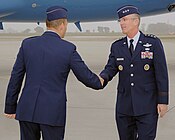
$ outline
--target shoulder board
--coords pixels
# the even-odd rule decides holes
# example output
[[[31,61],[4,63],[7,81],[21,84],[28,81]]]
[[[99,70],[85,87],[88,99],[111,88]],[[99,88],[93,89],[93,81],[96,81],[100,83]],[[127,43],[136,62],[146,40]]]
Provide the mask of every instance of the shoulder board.
[[[122,37],[120,38],[113,43],[115,43],[120,41],[124,39],[126,37]]]
[[[154,38],[158,38],[154,35],[152,34],[145,34],[146,37]]]

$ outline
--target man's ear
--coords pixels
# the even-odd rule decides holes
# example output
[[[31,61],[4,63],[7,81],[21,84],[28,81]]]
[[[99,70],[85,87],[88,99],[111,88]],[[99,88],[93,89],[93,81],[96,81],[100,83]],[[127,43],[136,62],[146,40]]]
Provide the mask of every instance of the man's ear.
[[[135,19],[134,22],[137,26],[139,23],[139,19]]]
[[[63,30],[65,25],[63,24],[65,23],[61,23],[59,27],[61,31],[62,30]]]

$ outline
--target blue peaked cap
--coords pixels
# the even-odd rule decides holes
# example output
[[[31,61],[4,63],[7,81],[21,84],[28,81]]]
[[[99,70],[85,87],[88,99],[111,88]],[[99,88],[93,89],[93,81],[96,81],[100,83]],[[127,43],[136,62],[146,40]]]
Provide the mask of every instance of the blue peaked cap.
[[[57,6],[51,6],[53,7],[49,7],[46,11],[47,16],[47,20],[50,21],[59,19],[63,18],[67,18],[67,9],[63,7]]]
[[[124,6],[120,8],[117,10],[118,16],[119,19],[125,16],[132,14],[136,14],[140,15],[138,8],[132,5],[128,5]]]

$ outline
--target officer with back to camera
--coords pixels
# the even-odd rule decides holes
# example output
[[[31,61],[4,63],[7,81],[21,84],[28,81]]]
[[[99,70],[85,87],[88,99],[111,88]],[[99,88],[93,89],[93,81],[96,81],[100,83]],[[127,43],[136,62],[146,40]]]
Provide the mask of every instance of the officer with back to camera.
[[[137,7],[130,5],[126,5],[117,10],[118,13],[119,21],[123,34],[127,36],[114,42],[111,47],[111,50],[107,64],[104,70],[100,73],[101,77],[105,80],[104,86],[119,72],[119,80],[117,90],[116,117],[116,121],[119,134],[120,140],[154,140],[156,136],[156,132],[157,126],[158,116],[163,117],[167,111],[168,107],[168,77],[167,66],[164,52],[162,44],[159,38],[153,35],[146,35],[139,31],[140,18],[140,14]]]
[[[79,81],[80,81],[88,87],[90,87],[94,89],[98,89],[102,88],[102,80],[100,81],[98,76],[91,72],[85,64],[76,50],[76,46],[69,42],[62,39],[64,37],[67,27],[67,11],[65,8],[58,6],[54,6],[47,9],[47,16],[46,25],[48,30],[42,35],[40,36],[28,38],[23,41],[13,68],[7,91],[6,97],[5,108],[5,116],[9,118],[16,118],[19,122],[20,126],[21,140],[40,140],[41,134],[42,133],[43,140],[64,140],[64,135],[66,119],[66,84],[69,73],[71,69]],[[21,87],[24,75],[26,75],[25,83],[22,92],[21,96],[17,104],[18,97]]]

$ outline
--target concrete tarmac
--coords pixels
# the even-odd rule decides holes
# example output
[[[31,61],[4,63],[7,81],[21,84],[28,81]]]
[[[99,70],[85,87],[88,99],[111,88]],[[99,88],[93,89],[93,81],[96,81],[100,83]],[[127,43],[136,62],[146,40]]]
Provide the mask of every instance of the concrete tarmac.
[[[67,122],[66,127],[65,140],[119,140],[115,122],[115,112],[116,92],[116,88],[118,80],[118,75],[113,79],[104,90],[97,91],[87,88],[76,79],[76,78],[71,71],[68,79],[67,90],[68,105],[67,112]],[[21,42],[24,37],[8,36],[0,37],[0,113],[1,111],[0,120],[0,140],[19,140],[20,133],[19,132],[18,122],[16,120],[12,120],[8,119],[3,116],[4,104],[4,100],[7,86],[11,71]],[[69,37],[71,36],[65,38],[75,44],[76,44],[78,51],[82,57],[85,62],[89,67],[93,71],[98,74],[104,67],[107,61],[109,53],[111,43],[117,38],[106,36],[97,37],[99,36],[89,37]],[[175,104],[175,100],[174,96],[175,90],[175,45],[175,39],[162,39],[167,57],[170,83],[170,100],[169,111],[164,118],[160,118],[158,124],[157,136],[156,140],[175,140],[175,109],[173,108]]]

